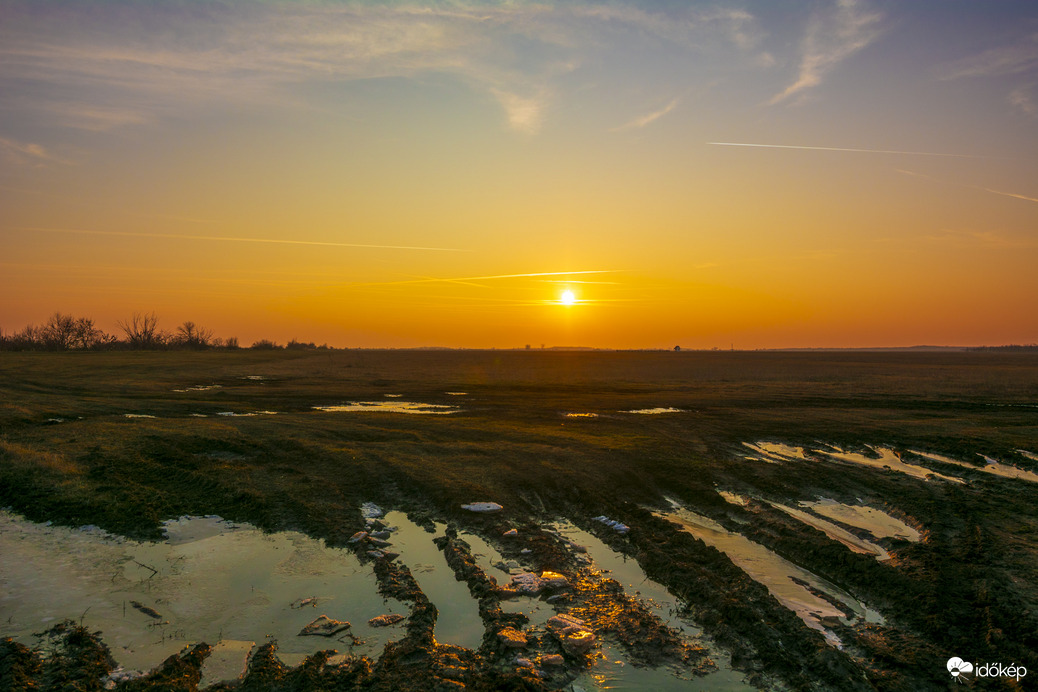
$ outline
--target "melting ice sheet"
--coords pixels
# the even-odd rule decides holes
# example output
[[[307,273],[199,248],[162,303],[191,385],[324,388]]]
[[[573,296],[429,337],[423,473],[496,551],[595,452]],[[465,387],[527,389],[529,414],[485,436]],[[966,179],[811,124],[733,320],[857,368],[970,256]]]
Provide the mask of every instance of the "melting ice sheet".
[[[313,409],[328,412],[391,412],[413,414],[422,414],[443,415],[455,413],[461,410],[456,406],[423,403],[397,400],[391,401],[359,402],[350,402],[343,405],[317,406]]]
[[[821,619],[829,617],[845,618],[844,613],[831,603],[806,588],[804,584],[842,604],[856,616],[870,622],[882,622],[881,616],[841,589],[739,534],[730,532],[713,520],[683,508],[676,508],[670,512],[654,514],[679,525],[686,531],[728,555],[732,562],[752,578],[766,587],[783,605],[797,613],[808,626],[823,633],[830,644],[840,646],[840,640],[822,625]]]
[[[385,549],[400,553],[399,561],[407,565],[426,597],[437,607],[438,613],[435,629],[435,636],[438,641],[474,649],[481,645],[485,627],[479,614],[478,603],[471,595],[465,582],[457,580],[453,571],[447,564],[444,555],[433,542],[434,538],[444,535],[445,525],[435,524],[436,533],[430,533],[407,518],[405,512],[389,511],[382,520],[388,527],[396,527],[389,539],[391,546]]]
[[[284,661],[298,662],[302,656],[327,648],[349,651],[350,638],[300,637],[297,632],[320,614],[352,623],[352,634],[363,640],[352,652],[376,657],[390,638],[400,638],[399,628],[371,629],[367,619],[386,612],[408,613],[407,606],[378,596],[374,574],[347,551],[326,547],[323,542],[292,531],[268,534],[247,525],[235,525],[216,518],[184,518],[166,522],[167,541],[141,544],[98,531],[43,526],[0,511],[0,610],[4,615],[0,633],[32,646],[33,635],[64,619],[82,620],[90,630],[100,630],[116,661],[127,669],[148,670],[189,644],[205,641],[222,652],[205,669],[207,682],[238,675],[245,660],[242,650],[274,638]],[[292,607],[302,599],[316,597],[316,606]],[[158,613],[157,619],[133,607],[133,601]]]

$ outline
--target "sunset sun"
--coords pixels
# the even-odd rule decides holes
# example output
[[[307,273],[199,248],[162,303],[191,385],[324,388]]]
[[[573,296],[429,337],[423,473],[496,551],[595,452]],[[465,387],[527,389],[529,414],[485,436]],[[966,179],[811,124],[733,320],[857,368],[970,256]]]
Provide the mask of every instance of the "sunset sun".
[[[559,301],[563,305],[570,306],[575,304],[577,300],[572,290],[566,289],[561,295]]]

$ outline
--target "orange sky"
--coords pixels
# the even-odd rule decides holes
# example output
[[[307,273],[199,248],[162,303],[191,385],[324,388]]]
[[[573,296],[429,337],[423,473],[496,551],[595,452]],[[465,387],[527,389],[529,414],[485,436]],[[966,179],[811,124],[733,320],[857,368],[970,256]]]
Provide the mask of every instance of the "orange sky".
[[[169,2],[81,4],[0,3],[0,328],[7,334],[59,311],[89,316],[109,331],[134,311],[155,312],[168,331],[187,319],[242,341],[295,339],[356,347],[578,345],[617,347],[741,348],[1004,344],[1038,342],[1038,9],[1025,5],[925,1],[908,5],[842,0],[783,4],[611,3],[510,4],[232,3],[209,7]],[[578,298],[573,306],[559,303],[567,288]]]

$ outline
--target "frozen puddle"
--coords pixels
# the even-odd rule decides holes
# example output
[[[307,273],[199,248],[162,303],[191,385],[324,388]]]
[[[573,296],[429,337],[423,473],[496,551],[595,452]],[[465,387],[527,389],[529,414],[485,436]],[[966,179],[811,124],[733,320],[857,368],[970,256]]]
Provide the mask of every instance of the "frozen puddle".
[[[1003,477],[1021,479],[1038,483],[1038,474],[1010,465],[1002,463],[984,455],[985,465],[978,466],[942,455],[933,453],[911,450],[911,454],[921,457],[989,473]],[[1024,456],[1034,456],[1028,454]]]
[[[212,384],[210,385],[200,385],[179,389],[174,389],[171,391],[180,393],[200,391],[207,391],[222,388],[222,386],[217,384]]]
[[[435,636],[438,641],[474,649],[481,645],[485,628],[479,613],[478,603],[471,595],[465,582],[457,580],[453,571],[447,564],[444,555],[432,541],[444,534],[445,524],[435,523],[435,533],[430,533],[407,518],[405,513],[398,511],[389,511],[382,520],[389,527],[396,527],[389,539],[392,545],[388,549],[400,553],[399,561],[407,565],[425,596],[436,606],[438,613],[435,629]]]
[[[564,414],[565,417],[570,418],[597,418],[599,414],[591,412],[569,412]]]
[[[624,413],[650,415],[682,412],[682,409],[670,407],[657,407],[653,408],[648,408],[624,411]]]
[[[914,542],[921,541],[921,533],[904,522],[880,510],[868,506],[843,504],[827,498],[821,498],[817,501],[810,502],[801,501],[799,505],[836,521],[865,530],[878,538],[889,537]]]
[[[321,406],[316,406],[312,409],[328,412],[391,412],[413,414],[423,414],[444,415],[459,412],[459,408],[455,406],[394,400],[395,401],[351,402],[343,405]]]
[[[234,525],[217,518],[183,518],[166,522],[167,541],[142,544],[98,531],[43,526],[4,511],[0,516],[0,612],[4,613],[3,635],[33,646],[33,635],[69,617],[92,630],[100,630],[117,663],[127,669],[149,670],[188,645],[205,641],[218,650],[204,670],[208,682],[237,677],[242,671],[248,650],[255,644],[276,638],[282,660],[289,662],[326,648],[350,651],[350,637],[297,636],[301,629],[321,614],[353,623],[350,632],[360,640],[351,651],[377,658],[388,639],[401,637],[396,628],[370,629],[367,620],[385,612],[409,613],[406,605],[380,597],[372,569],[363,567],[350,552],[329,547],[296,531],[266,534],[248,525]]]
[[[836,616],[851,625],[854,619],[848,620],[840,609],[801,584],[805,584],[843,605],[859,619],[864,619],[868,622],[882,622],[881,616],[841,589],[739,534],[731,533],[715,521],[684,508],[678,507],[669,512],[654,514],[677,524],[696,537],[727,554],[734,564],[768,589],[783,605],[797,613],[808,626],[821,632],[832,646],[841,646],[839,639],[823,626],[822,619]]]

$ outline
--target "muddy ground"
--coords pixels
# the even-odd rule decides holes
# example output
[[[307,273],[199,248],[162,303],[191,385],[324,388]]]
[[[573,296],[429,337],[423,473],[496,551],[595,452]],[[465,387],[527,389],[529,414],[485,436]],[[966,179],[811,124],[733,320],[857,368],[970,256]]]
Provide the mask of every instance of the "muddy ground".
[[[242,680],[209,689],[567,689],[605,642],[619,647],[633,664],[682,666],[694,677],[710,674],[712,646],[759,689],[944,690],[954,683],[944,664],[951,657],[1026,666],[1038,678],[1038,485],[928,459],[917,462],[962,484],[839,462],[751,460],[744,442],[773,441],[822,450],[829,444],[874,455],[868,445],[932,452],[982,465],[980,453],[1034,472],[1038,462],[1019,450],[1038,452],[1038,358],[1024,353],[585,353],[348,351],[327,353],[0,354],[0,504],[32,520],[72,526],[91,524],[134,539],[160,539],[162,520],[184,515],[217,515],[272,531],[293,529],[352,550],[375,570],[384,593],[407,603],[411,612],[401,636],[378,657],[356,657],[332,666],[322,653],[291,669],[279,661],[274,641],[255,651]],[[365,501],[406,512],[414,521],[451,526],[439,545],[451,567],[477,600],[486,631],[482,646],[468,650],[435,640],[436,607],[419,589],[404,561],[369,556],[370,545],[347,542],[368,526],[360,509]],[[838,649],[721,553],[660,515],[676,502],[835,584],[882,614],[884,623],[826,623],[844,644]],[[514,597],[477,565],[458,530],[475,533],[539,571],[555,571],[567,579],[552,607],[586,621],[598,639],[591,650],[577,651],[555,632],[535,632],[527,649],[539,665],[524,667],[496,633],[526,625],[500,603]],[[97,689],[115,664],[100,637],[70,621],[43,635],[35,645],[6,640],[0,649],[0,688]],[[563,517],[637,561],[644,571],[678,597],[709,643],[683,641],[606,576],[585,568],[572,548],[546,527]],[[816,500],[820,497],[882,509],[919,529],[924,540],[877,539],[892,559],[860,554],[768,504]],[[118,689],[197,689],[209,644],[199,644],[142,678],[117,682]],[[458,407],[450,414],[319,411],[313,407],[393,400]],[[974,689],[1027,689],[1028,680],[976,679]],[[483,516],[460,508],[473,500],[498,502],[503,511]],[[625,534],[594,520],[604,515],[631,527]],[[755,498],[744,506],[724,500],[721,490]],[[564,662],[555,668],[538,663],[557,654]],[[500,540],[509,528],[518,528],[520,540]],[[654,408],[678,409],[654,415],[629,412]]]

